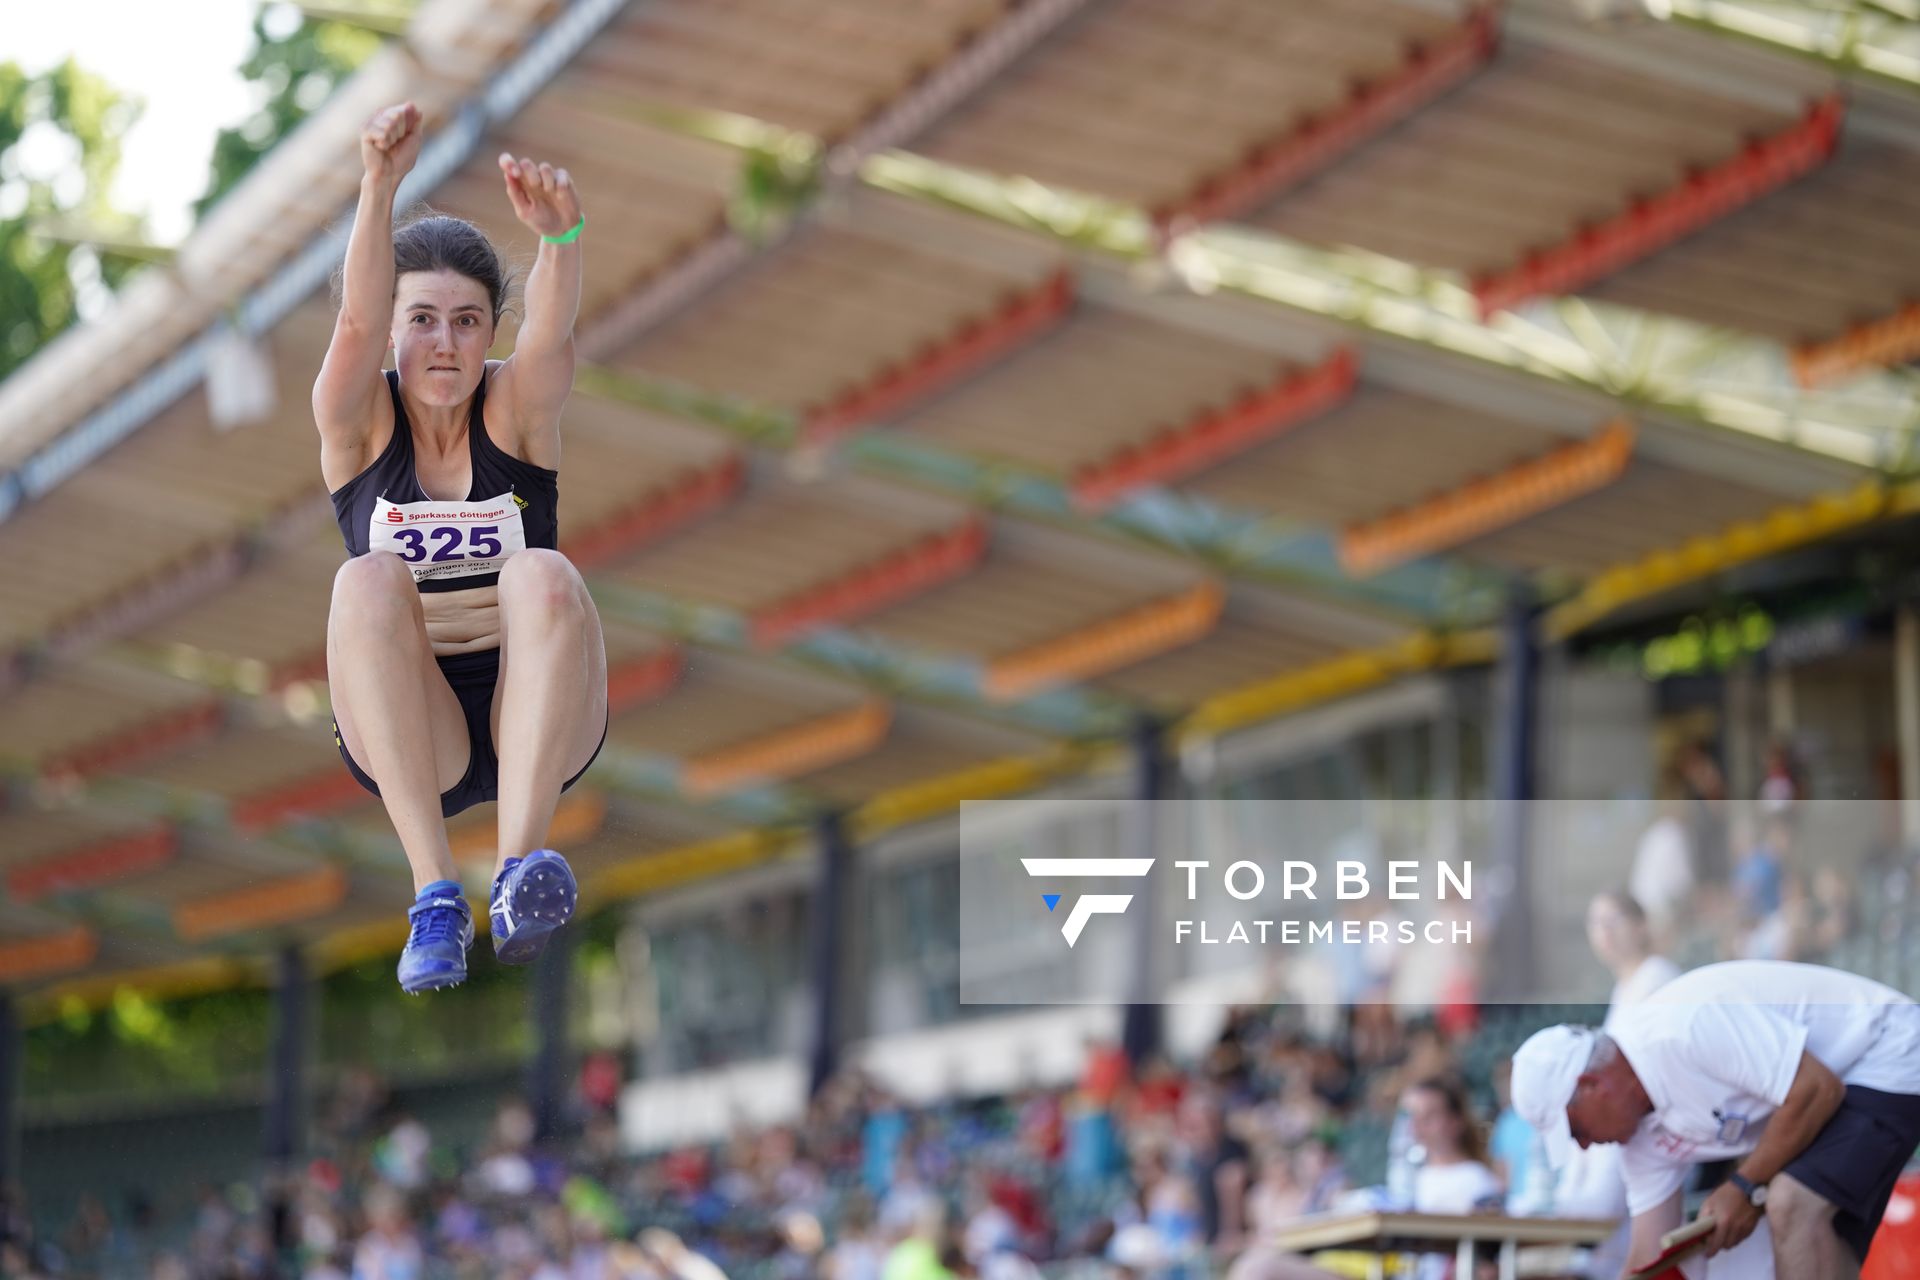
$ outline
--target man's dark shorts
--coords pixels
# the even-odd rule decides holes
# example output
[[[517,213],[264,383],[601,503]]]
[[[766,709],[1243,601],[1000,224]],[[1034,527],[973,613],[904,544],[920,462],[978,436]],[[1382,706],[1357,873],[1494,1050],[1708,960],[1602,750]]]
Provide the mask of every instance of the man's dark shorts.
[[[1837,1207],[1833,1228],[1863,1262],[1898,1179],[1920,1144],[1920,1095],[1897,1094],[1848,1085],[1841,1107],[1805,1150],[1783,1170]]]

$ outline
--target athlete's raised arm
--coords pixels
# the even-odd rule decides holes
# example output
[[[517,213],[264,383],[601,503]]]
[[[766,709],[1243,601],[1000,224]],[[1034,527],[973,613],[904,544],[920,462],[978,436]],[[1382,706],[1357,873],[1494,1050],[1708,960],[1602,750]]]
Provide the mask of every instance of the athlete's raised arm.
[[[380,372],[389,343],[395,280],[393,225],[395,192],[419,156],[423,129],[420,113],[410,101],[384,109],[370,121],[361,138],[362,175],[358,203],[343,270],[342,303],[328,350],[313,389],[312,406],[322,440],[323,469],[354,474],[366,460],[353,456],[392,410]],[[338,467],[328,465],[328,453],[338,453]]]
[[[583,212],[580,198],[566,169],[502,153],[499,160],[508,196],[518,220],[541,237],[539,253],[524,290],[525,315],[511,357],[493,378],[492,393],[506,409],[509,429],[515,433],[523,456],[540,466],[558,467],[560,413],[572,388],[575,360],[573,331],[581,297]]]

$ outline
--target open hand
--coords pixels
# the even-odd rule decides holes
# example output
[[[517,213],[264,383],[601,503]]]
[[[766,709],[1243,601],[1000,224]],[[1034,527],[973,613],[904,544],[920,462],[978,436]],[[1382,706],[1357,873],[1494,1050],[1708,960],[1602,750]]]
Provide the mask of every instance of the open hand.
[[[423,122],[420,112],[412,102],[404,102],[381,110],[366,126],[361,139],[361,153],[366,173],[377,180],[397,184],[414,166],[420,152],[423,135]]]
[[[498,162],[503,172],[507,193],[516,215],[522,223],[540,235],[560,235],[572,229],[580,220],[582,213],[579,197],[566,170],[524,158],[516,159],[508,153],[501,153]]]

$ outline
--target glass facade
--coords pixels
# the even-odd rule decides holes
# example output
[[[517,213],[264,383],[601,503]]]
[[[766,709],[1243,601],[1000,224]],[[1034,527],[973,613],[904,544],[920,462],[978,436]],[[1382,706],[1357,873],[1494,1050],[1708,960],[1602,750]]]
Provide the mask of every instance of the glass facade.
[[[797,886],[642,925],[646,943],[641,969],[651,989],[658,1020],[641,1049],[649,1074],[672,1074],[739,1061],[804,1052],[809,1013],[811,924],[809,890]]]
[[[969,1015],[970,1007],[959,1004],[959,922],[957,910],[959,871],[957,844],[949,844],[931,856],[871,870],[861,879],[862,908],[856,915],[866,928],[867,962],[855,971],[866,997],[864,1035],[881,1035],[952,1022]]]

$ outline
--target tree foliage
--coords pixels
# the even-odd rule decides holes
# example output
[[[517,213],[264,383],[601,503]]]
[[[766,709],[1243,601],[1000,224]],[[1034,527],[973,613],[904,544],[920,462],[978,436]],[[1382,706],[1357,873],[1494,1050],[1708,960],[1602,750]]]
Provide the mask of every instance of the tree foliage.
[[[64,220],[131,237],[138,233],[139,221],[110,208],[107,193],[120,161],[123,138],[139,114],[137,105],[70,60],[39,75],[29,75],[17,64],[0,62],[0,380],[73,322],[79,312],[81,290],[93,281],[114,286],[137,266],[134,262],[105,257],[43,234],[49,223]]]
[[[339,21],[323,20],[300,14],[295,22],[286,9],[262,8],[254,19],[255,48],[239,70],[243,76],[265,88],[265,105],[238,127],[221,131],[215,143],[209,186],[194,208],[198,216],[241,181],[260,159],[327,99],[336,87],[379,48],[383,37],[371,30]],[[372,8],[397,10],[411,5],[386,4]]]

